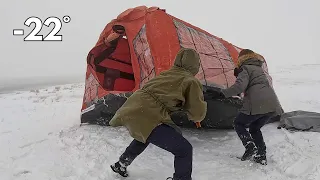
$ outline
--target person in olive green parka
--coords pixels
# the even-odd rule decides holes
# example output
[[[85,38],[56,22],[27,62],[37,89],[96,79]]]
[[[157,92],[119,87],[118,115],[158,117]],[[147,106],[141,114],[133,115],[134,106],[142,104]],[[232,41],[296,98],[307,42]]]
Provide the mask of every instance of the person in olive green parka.
[[[119,161],[111,166],[114,171],[125,177],[128,176],[126,169],[138,155],[142,153],[149,143],[153,144],[174,154],[175,158],[174,165],[176,169],[172,179],[191,180],[192,168],[192,146],[182,135],[178,128],[171,119],[170,114],[175,111],[184,110],[188,116],[189,120],[195,122],[201,122],[205,117],[207,109],[207,104],[204,100],[202,84],[195,77],[199,70],[200,64],[199,54],[195,50],[191,49],[181,48],[176,56],[174,64],[169,70],[162,72],[157,76],[149,81],[140,89],[133,93],[116,113],[109,123],[113,127],[122,126],[126,127],[130,134],[134,139],[119,159]]]

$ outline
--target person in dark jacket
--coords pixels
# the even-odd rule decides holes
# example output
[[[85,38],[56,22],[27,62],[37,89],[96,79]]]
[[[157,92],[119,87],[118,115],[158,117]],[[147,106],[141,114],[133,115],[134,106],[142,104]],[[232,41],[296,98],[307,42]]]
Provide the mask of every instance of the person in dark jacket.
[[[235,129],[245,148],[245,152],[240,160],[249,160],[252,156],[255,161],[264,165],[267,165],[266,151],[266,147],[261,130],[260,129],[275,115],[282,111],[282,109],[277,96],[273,88],[270,84],[262,67],[264,60],[262,56],[248,49],[244,49],[239,53],[237,66],[234,71],[234,74],[237,78],[235,84],[226,89],[222,89],[219,91],[211,91],[212,97],[215,98],[228,98],[232,96],[235,96],[244,92],[243,105],[239,113],[234,122]],[[249,132],[245,129],[249,127]]]
[[[143,152],[150,142],[151,143],[172,153],[175,156],[174,163],[175,172],[173,176],[173,180],[191,180],[193,150],[192,146],[182,135],[175,123],[171,120],[170,113],[176,111],[185,110],[190,120],[196,123],[202,121],[205,117],[207,109],[207,104],[204,100],[202,83],[194,77],[199,72],[200,62],[199,54],[195,50],[182,48],[176,56],[174,66],[170,69],[161,73],[147,82],[142,88],[133,93],[116,113],[109,123],[113,127],[122,126],[127,128],[130,134],[134,139],[116,163],[111,166],[112,170],[125,177],[128,177],[127,168],[139,154]]]

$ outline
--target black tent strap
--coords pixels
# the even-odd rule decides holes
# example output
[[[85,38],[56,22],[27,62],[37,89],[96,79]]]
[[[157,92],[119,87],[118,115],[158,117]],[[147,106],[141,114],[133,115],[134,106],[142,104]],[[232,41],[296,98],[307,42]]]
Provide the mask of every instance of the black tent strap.
[[[113,53],[116,48],[115,47],[111,47],[109,48],[108,48],[102,52],[99,56],[95,58],[93,63],[95,64],[93,65],[97,65],[107,58]]]
[[[134,81],[135,79],[134,78],[134,74],[129,73],[121,71],[117,69],[114,69],[105,67],[98,65],[96,67],[96,72],[107,74],[111,74],[116,78],[121,78],[125,79],[132,80]]]
[[[126,64],[131,65],[131,63],[126,62],[116,58],[112,57],[111,54],[116,50],[118,41],[120,39],[116,39],[111,45],[111,47],[109,47],[106,49],[94,59],[94,65],[98,65],[100,63],[104,60],[108,58],[108,59],[112,60]],[[87,61],[90,61],[91,57],[87,59],[89,60]]]
[[[108,57],[107,61],[108,60],[112,60],[115,61],[126,64],[131,66],[132,64],[121,60],[113,57]]]
[[[112,48],[109,48],[105,50],[101,55],[94,59],[94,64],[97,65],[103,61],[106,60],[111,60],[115,61],[129,65],[133,65],[132,64],[121,60],[113,57],[112,58],[111,53],[115,50],[112,50]],[[111,50],[112,52],[110,52]]]

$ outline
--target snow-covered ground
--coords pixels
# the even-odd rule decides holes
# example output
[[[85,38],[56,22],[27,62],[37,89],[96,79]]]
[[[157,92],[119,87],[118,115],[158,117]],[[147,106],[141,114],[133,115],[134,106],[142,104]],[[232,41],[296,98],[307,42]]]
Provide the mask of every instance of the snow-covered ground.
[[[0,94],[0,141],[1,145],[0,152],[0,180],[111,180],[122,179],[110,170],[109,165],[115,161],[132,139],[124,128],[117,128],[88,125],[79,127],[79,120],[84,84],[67,84],[38,90]],[[264,167],[250,162],[242,162],[235,158],[243,153],[243,148],[234,130],[222,131],[211,130],[205,131],[183,129],[185,137],[194,145],[194,165],[193,176],[195,180],[286,180],[290,179],[303,180],[320,180],[320,133],[300,132],[293,133],[277,129],[277,123],[266,125],[263,130],[267,146],[269,165]],[[320,76],[317,75],[320,70],[320,65],[304,65],[277,69],[272,71],[275,87],[285,111],[299,110],[320,111],[320,101],[318,97],[320,86]],[[142,155],[136,159],[129,169],[130,176],[127,180],[164,180],[173,173],[173,155],[152,145],[150,145]]]

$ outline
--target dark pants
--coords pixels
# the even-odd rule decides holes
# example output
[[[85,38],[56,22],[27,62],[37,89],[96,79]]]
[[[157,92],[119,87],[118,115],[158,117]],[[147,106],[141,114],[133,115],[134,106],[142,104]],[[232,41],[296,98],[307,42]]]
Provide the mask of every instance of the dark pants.
[[[261,130],[260,130],[271,118],[273,114],[274,113],[270,113],[258,115],[248,115],[241,113],[239,113],[235,120],[234,125],[235,123],[235,129],[238,135],[244,146],[245,146],[250,142],[254,142],[258,149],[258,154],[266,154],[266,147]],[[249,132],[245,129],[248,127],[249,128]]]
[[[191,144],[179,133],[173,128],[169,126],[163,124],[156,127],[147,139],[147,143],[145,144],[135,140],[134,139],[131,143],[126,149],[124,153],[120,157],[120,162],[127,166],[131,164],[134,159],[145,150],[149,143],[153,144],[161,148],[170,152],[174,155],[174,166],[175,170],[174,177],[179,180],[191,180],[192,168],[193,148]]]

